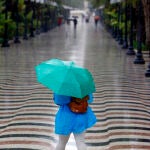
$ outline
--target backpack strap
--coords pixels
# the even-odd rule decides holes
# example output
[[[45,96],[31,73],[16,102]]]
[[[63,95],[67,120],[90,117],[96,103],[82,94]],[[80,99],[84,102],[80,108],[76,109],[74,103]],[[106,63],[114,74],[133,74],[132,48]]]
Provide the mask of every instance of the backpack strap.
[[[88,95],[86,96],[81,99],[82,98],[71,97],[71,101],[73,101],[77,103],[83,102],[84,101],[88,101],[89,100],[89,96]]]

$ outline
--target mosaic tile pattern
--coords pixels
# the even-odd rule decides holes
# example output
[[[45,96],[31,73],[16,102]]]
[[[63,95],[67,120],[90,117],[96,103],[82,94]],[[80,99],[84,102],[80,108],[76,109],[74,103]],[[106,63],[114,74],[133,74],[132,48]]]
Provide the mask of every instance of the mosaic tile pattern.
[[[86,137],[86,143],[89,150],[150,150],[150,79],[145,77],[144,75],[149,59],[145,54],[146,61],[146,65],[137,65],[133,64],[134,56],[127,56],[126,51],[121,49],[116,42],[105,30],[101,25],[97,30],[95,30],[93,21],[87,24],[79,22],[76,32],[71,24],[70,26],[64,25],[60,29],[56,28],[48,33],[38,35],[35,38],[28,41],[24,41],[20,44],[16,45],[12,43],[10,48],[0,48],[0,150],[53,150],[57,142],[58,138],[54,133],[54,124],[55,114],[58,108],[53,102],[52,96],[52,92],[36,82],[34,67],[36,65],[42,61],[52,58],[58,58],[66,60],[73,60],[79,65],[86,67],[92,72],[96,83],[96,91],[94,94],[94,103],[91,105],[97,117],[97,124],[93,127],[87,130]],[[66,148],[68,150],[76,150],[75,143],[72,135]]]

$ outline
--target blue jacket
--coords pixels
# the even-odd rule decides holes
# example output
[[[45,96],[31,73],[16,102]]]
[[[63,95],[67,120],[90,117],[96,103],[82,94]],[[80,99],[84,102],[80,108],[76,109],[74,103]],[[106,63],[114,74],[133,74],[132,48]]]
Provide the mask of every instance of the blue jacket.
[[[88,128],[93,126],[96,122],[96,117],[93,112],[91,108],[88,106],[87,112],[82,114],[73,113],[68,106],[68,102],[69,104],[71,100],[71,97],[67,96],[60,95],[56,94],[54,94],[54,101],[58,106],[59,104],[59,109],[56,115],[55,122],[55,132],[56,134],[67,135],[71,133],[73,133],[78,134],[83,132]],[[93,97],[90,93],[88,103],[91,103],[93,101]]]

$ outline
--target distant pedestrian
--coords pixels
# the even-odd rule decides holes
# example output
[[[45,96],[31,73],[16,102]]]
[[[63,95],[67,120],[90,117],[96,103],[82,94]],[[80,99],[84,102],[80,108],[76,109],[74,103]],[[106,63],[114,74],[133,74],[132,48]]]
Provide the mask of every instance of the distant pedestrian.
[[[67,25],[70,25],[70,19],[68,17],[66,20]]]
[[[82,23],[84,21],[85,17],[84,13],[83,15],[82,13]]]
[[[62,22],[62,17],[58,17],[58,18],[57,22],[59,27],[61,26]]]
[[[73,20],[74,26],[74,28],[75,30],[78,22],[76,18],[74,18]]]
[[[98,21],[100,20],[100,17],[98,16],[94,16],[95,27],[97,28]]]
[[[89,23],[89,16],[87,14],[85,17],[85,22],[88,23]]]

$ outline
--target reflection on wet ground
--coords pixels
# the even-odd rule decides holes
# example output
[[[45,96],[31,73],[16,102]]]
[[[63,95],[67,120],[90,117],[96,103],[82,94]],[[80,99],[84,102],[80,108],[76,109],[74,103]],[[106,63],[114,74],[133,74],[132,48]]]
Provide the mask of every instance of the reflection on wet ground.
[[[56,144],[58,137],[54,133],[54,124],[55,114],[57,110],[57,106],[53,103],[52,92],[36,82],[34,67],[36,65],[43,61],[53,58],[59,58],[65,60],[71,60],[76,62],[77,64],[87,68],[92,72],[96,83],[96,93],[94,93],[94,102],[91,106],[96,114],[98,120],[96,125],[88,130],[86,134],[86,143],[88,147],[88,150],[115,150],[119,149],[124,150],[135,150],[139,149],[144,150],[150,150],[150,79],[144,76],[148,61],[145,65],[137,65],[133,64],[134,56],[127,56],[126,51],[119,48],[117,43],[105,30],[101,25],[95,30],[93,21],[88,24],[79,22],[76,31],[74,31],[73,25],[64,25],[59,28],[56,28],[47,33],[43,33],[28,41],[24,41],[20,44],[11,44],[10,48],[0,49],[0,140],[0,149],[24,150],[53,150]],[[76,150],[72,135],[66,149],[69,150]]]

